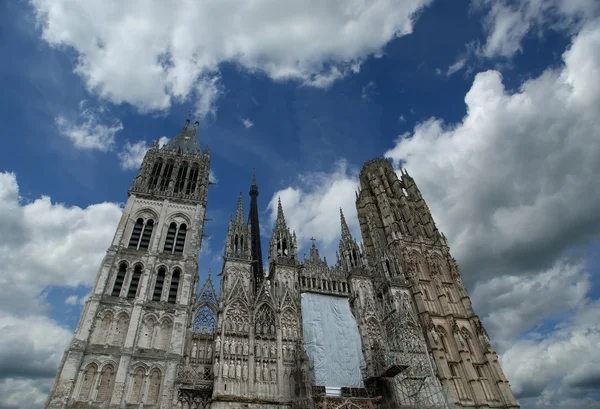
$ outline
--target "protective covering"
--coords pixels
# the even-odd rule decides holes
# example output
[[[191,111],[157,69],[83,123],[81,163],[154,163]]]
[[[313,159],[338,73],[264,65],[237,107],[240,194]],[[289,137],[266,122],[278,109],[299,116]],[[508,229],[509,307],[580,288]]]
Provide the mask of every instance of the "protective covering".
[[[305,349],[311,363],[311,372],[316,385],[331,387],[353,387],[360,388],[364,387],[361,369],[365,367],[365,363],[361,348],[361,342],[357,324],[351,312],[347,298],[311,293],[302,293],[302,310]]]

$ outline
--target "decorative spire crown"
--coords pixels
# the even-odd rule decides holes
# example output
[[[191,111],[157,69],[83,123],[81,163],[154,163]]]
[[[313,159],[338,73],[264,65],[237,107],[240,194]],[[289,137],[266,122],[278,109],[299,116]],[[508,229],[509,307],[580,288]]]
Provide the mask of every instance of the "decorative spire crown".
[[[244,219],[243,200],[243,196],[241,191],[240,194],[238,201],[236,214],[235,219],[235,223],[238,224],[244,224]]]

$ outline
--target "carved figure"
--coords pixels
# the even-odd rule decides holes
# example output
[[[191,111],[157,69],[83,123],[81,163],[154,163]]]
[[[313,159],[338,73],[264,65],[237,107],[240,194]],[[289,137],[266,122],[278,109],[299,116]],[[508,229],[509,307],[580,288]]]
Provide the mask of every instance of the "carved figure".
[[[288,358],[287,357],[287,347],[284,343],[284,345],[282,345],[282,354],[284,359]]]
[[[233,361],[234,360],[230,360],[229,367],[229,378],[234,379],[235,379],[235,365]]]
[[[224,354],[228,354],[229,352],[229,342],[226,338],[223,342],[223,350]]]
[[[248,366],[246,362],[245,362],[243,366],[242,373],[242,378],[243,380],[247,380],[248,378]]]
[[[270,334],[273,335],[275,334],[275,327],[272,323],[270,326]]]
[[[260,362],[256,362],[255,371],[255,379],[256,381],[260,381],[261,379],[261,373]]]
[[[213,365],[213,375],[218,378],[220,374],[219,369],[219,361],[217,357]]]
[[[276,381],[277,380],[276,369],[276,364],[273,364],[271,367],[271,379],[272,381]]]
[[[236,353],[236,342],[235,340],[231,340],[230,345],[230,350],[232,355],[235,355]]]
[[[207,359],[211,359],[212,357],[212,347],[210,344],[207,349]]]
[[[268,352],[268,346],[267,342],[264,342],[262,346],[263,350],[262,352],[263,356],[263,357],[267,358],[269,356]]]
[[[267,364],[265,361],[263,364],[263,380],[265,381],[269,381],[270,379],[269,368],[268,370]]]
[[[243,346],[243,355],[247,356],[249,353],[249,346],[247,342],[245,342]]]
[[[199,349],[199,353],[198,358],[200,359],[204,359],[204,355],[205,349],[204,351],[204,346],[205,345],[201,344]]]
[[[255,355],[256,357],[260,357],[261,353],[261,349],[260,344],[257,340],[256,343],[254,347],[255,349]]]
[[[222,377],[225,379],[229,378],[228,377],[228,365],[226,361],[223,362],[222,371]]]
[[[273,358],[277,357],[276,356],[276,352],[275,345],[273,344],[271,344],[270,349],[270,356]]]
[[[194,359],[196,358],[197,354],[197,344],[195,343],[193,343],[191,354],[191,358]]]
[[[221,341],[220,336],[217,336],[215,343],[215,347],[216,351],[220,351]]]
[[[240,360],[237,361],[236,370],[236,379],[241,379],[242,375],[242,371],[241,362]]]

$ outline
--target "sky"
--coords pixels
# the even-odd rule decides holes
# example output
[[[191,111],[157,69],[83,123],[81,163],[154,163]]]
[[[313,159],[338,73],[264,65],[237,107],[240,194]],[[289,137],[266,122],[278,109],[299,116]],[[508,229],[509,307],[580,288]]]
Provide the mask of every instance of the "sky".
[[[345,1],[139,0],[7,0],[0,2],[0,139],[0,408],[39,408],[44,402],[122,211],[128,188],[147,148],[154,140],[166,141],[180,130],[189,114],[200,120],[199,140],[211,150],[211,177],[205,237],[199,261],[200,281],[205,281],[209,269],[220,272],[227,225],[242,191],[247,215],[253,170],[257,176],[263,247],[265,253],[275,217],[277,198],[281,200],[288,225],[297,232],[301,255],[308,252],[311,235],[331,264],[340,237],[339,208],[343,209],[353,235],[360,240],[354,196],[362,163],[375,157],[388,157],[398,170],[403,166],[415,179],[462,272],[475,309],[484,322],[515,395],[523,408],[600,408],[600,6],[596,0],[356,0]]]

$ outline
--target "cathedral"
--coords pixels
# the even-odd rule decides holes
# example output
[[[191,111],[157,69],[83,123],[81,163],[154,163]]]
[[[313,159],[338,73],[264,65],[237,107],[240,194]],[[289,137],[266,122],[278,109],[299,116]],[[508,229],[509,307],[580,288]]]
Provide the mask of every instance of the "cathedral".
[[[314,240],[307,256],[299,256],[296,234],[286,224],[283,204],[278,204],[276,222],[266,250],[268,264],[263,264],[258,209],[259,190],[255,176],[251,182],[249,214],[246,218],[241,194],[227,232],[218,294],[214,288],[210,270],[204,283],[199,283],[198,260],[203,238],[209,186],[210,151],[201,148],[197,133],[198,121],[193,126],[188,119],[180,132],[162,147],[156,141],[149,149],[128,192],[128,198],[118,228],[104,258],[72,340],[65,351],[45,408],[266,409],[519,408],[483,324],[474,312],[455,259],[451,257],[445,236],[438,230],[413,178],[403,169],[399,177],[388,160],[379,157],[364,163],[356,199],[362,242],[353,238],[340,208],[340,238],[336,264],[331,265],[320,255]]]

